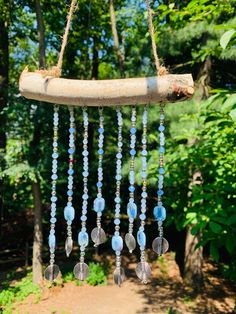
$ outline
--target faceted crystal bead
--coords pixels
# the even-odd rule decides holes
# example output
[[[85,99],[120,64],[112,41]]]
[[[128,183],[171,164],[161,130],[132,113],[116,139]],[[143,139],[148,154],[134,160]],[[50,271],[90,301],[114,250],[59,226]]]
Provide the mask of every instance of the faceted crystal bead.
[[[100,197],[97,197],[94,201],[94,211],[97,212],[102,212],[104,210],[105,206],[105,202],[104,198]]]
[[[168,248],[169,248],[169,244],[167,240],[165,238],[161,237],[156,237],[158,238],[155,238],[152,244],[153,251],[157,253],[159,256],[167,252]]]
[[[156,220],[160,221],[164,221],[166,218],[166,209],[162,206],[155,206],[153,212],[153,214]]]
[[[137,241],[139,245],[139,246],[144,247],[146,246],[146,236],[144,232],[142,231],[138,231],[137,234]]]
[[[55,249],[56,243],[56,238],[54,234],[50,234],[48,240],[49,248],[51,249]]]
[[[114,280],[115,284],[120,286],[124,281],[125,279],[125,273],[123,268],[121,267],[117,267],[114,272],[113,275]]]
[[[105,242],[106,240],[106,235],[104,231],[101,227],[97,227],[93,229],[91,234],[91,238],[95,245],[93,246],[97,246]]]
[[[135,219],[137,215],[137,205],[135,203],[131,202],[129,202],[127,206],[127,213],[129,217]]]
[[[73,248],[73,241],[71,237],[67,237],[65,244],[65,249],[67,257],[69,257],[70,254]]]
[[[45,279],[51,281],[55,280],[58,275],[60,271],[59,267],[55,264],[51,265],[49,265],[45,270],[44,275]]]
[[[64,209],[64,216],[65,220],[72,222],[74,219],[75,215],[75,211],[73,207],[71,206],[66,206]]]
[[[136,241],[133,235],[129,233],[128,232],[125,236],[125,241],[126,245],[128,248],[130,253],[132,253],[132,252],[136,247]]]
[[[112,237],[112,249],[115,251],[122,251],[123,247],[123,240],[121,236],[116,235]]]
[[[88,233],[83,231],[81,231],[80,233],[79,231],[78,238],[78,242],[80,246],[86,247],[88,244],[89,240]]]
[[[143,262],[139,262],[136,267],[136,273],[137,277],[141,280],[142,283],[146,284],[148,283],[151,276],[151,270],[150,266],[147,262],[141,261]]]
[[[75,277],[80,280],[82,281],[86,279],[88,276],[89,272],[89,268],[87,264],[86,263],[82,263],[80,262],[76,264],[73,271]]]

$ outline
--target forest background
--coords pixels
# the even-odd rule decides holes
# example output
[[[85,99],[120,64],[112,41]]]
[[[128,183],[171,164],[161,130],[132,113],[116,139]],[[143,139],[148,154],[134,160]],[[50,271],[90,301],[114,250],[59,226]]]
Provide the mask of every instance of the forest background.
[[[175,1],[153,1],[152,8],[159,56],[171,73],[192,73],[196,84],[196,92],[193,100],[177,104],[166,104],[166,152],[165,156],[166,172],[164,200],[168,215],[165,225],[165,234],[170,243],[170,250],[176,252],[176,259],[186,283],[201,287],[203,282],[202,265],[204,258],[211,258],[219,267],[221,274],[232,281],[236,281],[236,217],[235,204],[236,192],[235,167],[236,153],[235,149],[236,103],[236,0],[205,0]],[[8,1],[0,0],[0,194],[0,213],[1,265],[5,271],[25,262],[33,265],[33,283],[41,282],[43,265],[48,261],[47,236],[49,227],[52,127],[52,105],[26,100],[19,95],[18,85],[19,75],[27,64],[32,70],[52,66],[56,63],[63,33],[68,7],[62,0]],[[155,75],[155,71],[148,29],[145,1],[122,0],[110,1],[95,0],[91,1],[80,0],[75,14],[63,63],[63,77],[86,79],[106,79]],[[115,161],[117,128],[115,109],[105,109],[104,196],[107,204],[104,216],[104,228],[110,236],[114,230],[113,219],[115,184]],[[148,142],[148,212],[147,236],[149,247],[157,228],[151,212],[156,203],[158,152],[158,106],[149,106]],[[57,234],[58,247],[63,247],[66,229],[63,214],[65,203],[67,179],[68,110],[64,106],[60,110],[58,209]],[[98,122],[96,109],[89,109],[89,130],[90,170],[89,182],[90,208],[96,193],[97,149],[97,134]],[[76,111],[77,138],[74,205],[77,210],[73,231],[74,235],[78,232],[82,190],[82,172],[81,151],[82,115],[79,107]],[[122,192],[122,229],[126,230],[128,223],[125,207],[128,196],[129,139],[130,109],[124,107],[124,158]],[[141,189],[141,161],[139,144],[136,166],[137,196],[138,203]],[[96,214],[90,210],[88,221],[89,231],[94,227]],[[137,137],[142,138],[141,119],[142,109],[140,106]],[[109,250],[110,243],[106,243],[104,250]],[[110,18],[115,13],[116,20]]]

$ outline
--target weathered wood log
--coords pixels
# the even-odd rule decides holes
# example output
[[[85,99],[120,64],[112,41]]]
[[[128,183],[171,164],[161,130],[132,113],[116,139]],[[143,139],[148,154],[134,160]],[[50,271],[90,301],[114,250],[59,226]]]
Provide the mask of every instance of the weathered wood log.
[[[24,70],[21,75],[19,85],[21,95],[27,98],[51,103],[80,106],[101,106],[150,104],[153,103],[165,103],[183,100],[187,98],[191,98],[194,92],[194,83],[191,74],[183,74],[177,75],[171,74],[157,77],[137,78],[106,80],[78,80],[58,78],[43,75],[39,72],[28,72],[28,70]]]

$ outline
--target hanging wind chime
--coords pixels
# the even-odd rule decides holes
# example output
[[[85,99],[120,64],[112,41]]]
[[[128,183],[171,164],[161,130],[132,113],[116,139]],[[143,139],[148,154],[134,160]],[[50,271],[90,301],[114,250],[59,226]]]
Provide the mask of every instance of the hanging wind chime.
[[[128,229],[124,239],[130,254],[136,247],[136,239],[140,252],[140,261],[137,265],[136,270],[137,277],[144,283],[149,282],[151,275],[151,268],[147,261],[146,251],[146,236],[145,229],[148,191],[147,186],[147,164],[148,148],[147,144],[148,110],[147,105],[144,106],[142,118],[142,148],[141,152],[142,166],[141,172],[142,184],[141,200],[139,205],[135,198],[135,158],[137,154],[136,119],[136,105],[160,103],[159,146],[159,154],[157,204],[152,211],[158,226],[158,236],[153,240],[152,248],[159,256],[167,251],[169,246],[168,242],[163,236],[163,222],[166,218],[166,210],[162,201],[165,170],[164,166],[165,138],[164,133],[165,125],[164,103],[191,98],[194,92],[192,74],[172,75],[168,74],[165,68],[160,65],[155,42],[154,30],[149,0],[146,0],[150,34],[157,75],[156,77],[121,79],[100,81],[88,80],[74,80],[60,78],[64,53],[72,20],[72,16],[76,6],[76,0],[72,0],[68,16],[60,53],[57,65],[50,70],[41,70],[33,72],[29,72],[27,67],[21,74],[19,85],[21,95],[29,99],[47,102],[54,104],[53,125],[52,172],[50,230],[48,240],[50,255],[50,262],[45,271],[45,279],[52,281],[57,277],[60,271],[55,262],[56,236],[55,232],[57,207],[57,192],[58,146],[59,105],[67,105],[69,109],[69,146],[68,150],[69,158],[68,168],[67,203],[64,209],[64,215],[67,225],[67,236],[65,244],[65,251],[68,258],[73,248],[72,225],[75,215],[75,209],[73,205],[73,184],[76,129],[74,111],[74,106],[82,107],[84,133],[83,134],[83,149],[81,159],[83,163],[83,189],[81,217],[81,228],[78,233],[78,243],[80,252],[79,261],[74,267],[74,276],[80,280],[85,280],[89,272],[88,266],[85,262],[85,252],[89,242],[89,236],[86,225],[87,217],[89,213],[88,204],[89,195],[88,190],[89,163],[88,138],[88,130],[89,120],[87,106],[97,106],[99,115],[98,138],[98,165],[97,169],[98,179],[96,184],[97,194],[93,203],[93,210],[97,213],[96,226],[92,231],[91,238],[95,247],[106,241],[106,234],[102,227],[102,215],[106,207],[103,195],[103,171],[104,137],[105,131],[104,124],[103,107],[116,105],[117,121],[117,142],[115,183],[116,189],[114,200],[114,221],[115,229],[111,241],[111,245],[116,257],[115,261],[114,280],[117,285],[121,285],[125,278],[125,272],[121,265],[121,256],[123,248],[123,242],[120,215],[124,201],[121,194],[122,172],[123,141],[122,132],[123,124],[122,105],[132,105],[130,127],[130,139],[129,150],[130,158],[129,181],[129,197],[126,208],[129,221]],[[134,222],[138,216],[139,226],[137,233],[134,232]]]

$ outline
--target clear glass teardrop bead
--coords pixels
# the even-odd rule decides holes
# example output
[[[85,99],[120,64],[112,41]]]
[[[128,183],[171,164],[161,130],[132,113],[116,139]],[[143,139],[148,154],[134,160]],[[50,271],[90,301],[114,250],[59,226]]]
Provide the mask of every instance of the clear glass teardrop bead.
[[[123,268],[121,267],[117,267],[114,272],[113,275],[113,277],[115,284],[120,286],[124,281],[125,279],[125,273]]]
[[[135,238],[132,234],[128,233],[125,236],[125,241],[126,245],[128,248],[130,253],[132,253],[132,252],[136,247],[136,242]]]
[[[73,271],[75,277],[80,280],[82,281],[86,279],[88,276],[89,272],[89,268],[87,264],[85,263],[80,262],[76,264]]]
[[[168,241],[163,237],[159,237],[155,238],[152,244],[153,251],[157,253],[160,256],[168,251],[169,245]]]
[[[65,244],[65,249],[67,257],[69,257],[70,254],[73,248],[73,241],[71,237],[67,237]]]
[[[54,281],[58,275],[60,271],[59,267],[55,264],[51,265],[49,265],[45,270],[44,275],[45,279],[50,281]]]
[[[106,235],[104,231],[101,227],[97,227],[93,229],[91,233],[91,238],[94,243],[94,246],[97,246],[105,242],[106,240]]]
[[[142,283],[147,284],[149,282],[151,275],[151,270],[150,266],[147,262],[141,261],[143,262],[139,262],[136,267],[136,273],[137,277],[141,280]]]

